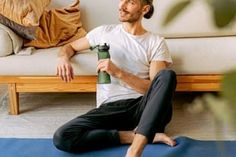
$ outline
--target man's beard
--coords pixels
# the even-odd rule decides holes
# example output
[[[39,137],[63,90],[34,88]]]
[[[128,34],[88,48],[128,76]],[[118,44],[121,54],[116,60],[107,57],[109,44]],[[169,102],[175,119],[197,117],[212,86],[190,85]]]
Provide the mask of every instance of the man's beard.
[[[129,13],[131,12],[123,11],[125,13],[124,17],[123,17],[119,15],[119,18],[120,22],[126,22],[133,23],[139,20],[142,15],[142,12],[140,11],[135,12],[137,13],[131,13],[133,14]],[[119,14],[121,14],[120,12]]]

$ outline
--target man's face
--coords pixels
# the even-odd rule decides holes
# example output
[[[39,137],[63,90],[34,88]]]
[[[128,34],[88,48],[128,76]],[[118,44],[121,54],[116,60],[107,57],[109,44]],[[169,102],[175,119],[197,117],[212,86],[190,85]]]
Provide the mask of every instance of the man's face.
[[[138,21],[141,17],[142,19],[142,8],[141,1],[139,0],[120,0],[119,5],[119,20],[122,22],[128,22],[132,23]]]

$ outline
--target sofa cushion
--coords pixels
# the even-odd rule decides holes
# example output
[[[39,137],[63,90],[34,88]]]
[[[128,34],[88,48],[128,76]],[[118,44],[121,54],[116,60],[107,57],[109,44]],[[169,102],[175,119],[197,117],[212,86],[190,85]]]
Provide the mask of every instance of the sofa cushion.
[[[4,30],[0,28],[0,46],[1,48],[0,53],[0,57],[2,57],[12,54],[13,50],[11,39],[8,33]]]
[[[174,39],[167,39],[167,44],[173,59],[173,64],[172,68],[176,71],[177,74],[221,74],[236,67],[236,48],[235,43],[236,37],[219,37],[217,38],[196,38]],[[59,48],[50,48],[48,49],[43,49],[35,50],[32,55],[26,56],[11,55],[6,57],[0,57],[0,67],[5,67],[0,69],[0,75],[30,75],[51,76],[55,76],[56,72],[57,59],[57,55],[59,51]],[[72,66],[74,67],[74,71],[75,75],[96,75],[97,53],[92,52],[75,55],[72,59]]]
[[[15,54],[19,53],[22,48],[23,43],[23,39],[14,33],[11,29],[4,25],[0,24],[0,29],[4,32],[0,33],[0,34],[4,35],[1,37],[3,37],[2,42],[2,47],[0,47],[0,50],[4,52],[4,51],[8,53],[9,54],[10,52],[10,54],[14,52]],[[3,49],[9,46],[11,45],[12,49],[11,53],[10,51],[5,51],[7,50]],[[9,42],[8,38],[9,36],[10,40]],[[7,32],[7,36],[6,34]]]
[[[46,48],[58,46],[61,46],[68,43],[85,36],[87,32],[83,29],[82,24],[80,20],[80,12],[79,5],[80,1],[78,0],[73,5],[63,8],[59,9],[55,9],[45,10],[40,20],[40,24],[38,28],[37,29],[37,38],[34,40],[29,41],[25,41],[24,46],[32,46],[38,48]]]
[[[1,0],[0,3],[0,13],[9,19],[21,25],[26,26],[38,26],[39,24],[39,20],[45,8],[50,2],[52,0]]]
[[[236,47],[235,45],[236,37],[232,36],[230,37],[223,37],[201,38],[189,38],[171,39],[167,39],[167,44],[173,59],[173,64],[172,66],[178,74],[222,74],[228,71],[236,68]]]
[[[4,67],[5,68],[0,68],[0,75],[4,75],[37,76],[55,76],[56,72],[57,58],[60,47],[55,48],[41,49],[36,50],[30,55],[25,56],[13,55],[8,56],[4,57],[0,57],[0,67]],[[86,53],[75,55],[72,59],[72,65],[74,68],[74,73],[77,75],[96,75],[97,54],[93,52],[88,52],[90,53]]]

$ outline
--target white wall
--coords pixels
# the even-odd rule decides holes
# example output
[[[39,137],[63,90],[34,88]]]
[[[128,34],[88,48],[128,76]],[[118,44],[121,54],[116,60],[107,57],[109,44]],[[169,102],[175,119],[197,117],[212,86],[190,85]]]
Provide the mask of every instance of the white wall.
[[[161,27],[161,23],[166,14],[167,10],[178,0],[154,0],[155,13],[151,19],[142,21],[147,29],[160,34],[167,37],[188,37],[205,36],[236,35],[236,22],[234,27],[218,30],[213,22],[212,17],[211,11],[208,5],[202,0],[197,0],[178,17],[176,19],[171,25],[165,28]],[[108,24],[119,23],[117,13],[118,15],[118,4],[119,0],[80,0],[81,18],[84,26],[88,31],[95,27],[104,24]],[[76,1],[74,0],[52,0],[52,6],[60,7],[68,5]]]
[[[90,30],[94,28],[103,24],[108,24],[119,23],[117,13],[118,15],[118,4],[119,0],[80,0],[81,19],[84,27],[87,29],[85,30]],[[49,8],[62,7],[72,4],[77,1],[75,0],[52,0],[50,5]]]
[[[104,24],[110,24],[119,23],[118,16],[118,4],[119,0],[81,0],[81,6],[80,4],[82,19],[82,21],[84,25],[84,27],[90,30],[95,27]]]
[[[172,5],[179,1],[180,0],[154,0],[155,12],[155,13],[152,18],[152,19],[144,21],[146,27],[154,32],[162,34],[165,36],[178,36],[182,37],[201,36],[213,36],[228,35],[232,35],[232,34],[236,35],[236,22],[235,22],[233,27],[222,29],[219,30],[214,24],[212,16],[212,11],[209,6],[209,5],[206,4],[204,0],[196,0],[177,17],[168,27],[164,28],[160,27],[163,20],[166,15],[166,13]]]

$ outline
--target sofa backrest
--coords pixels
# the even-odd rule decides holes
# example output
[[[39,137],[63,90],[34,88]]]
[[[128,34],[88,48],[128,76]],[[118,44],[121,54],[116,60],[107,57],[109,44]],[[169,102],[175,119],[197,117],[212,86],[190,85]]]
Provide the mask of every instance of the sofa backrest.
[[[154,0],[155,13],[151,19],[142,21],[146,28],[151,31],[162,35],[168,38],[179,37],[200,37],[217,36],[221,36],[236,35],[236,24],[232,27],[222,29],[218,29],[214,24],[212,16],[212,11],[208,5],[203,1],[196,1],[183,11],[170,25],[166,27],[162,27],[161,24],[167,12],[174,3],[180,0]],[[117,13],[118,15],[118,6],[119,0],[97,0],[99,1],[91,0],[80,0],[81,18],[84,26],[88,31],[100,25],[104,24],[108,24],[119,23]],[[62,7],[68,5],[72,3],[77,0],[52,0],[50,7]]]

